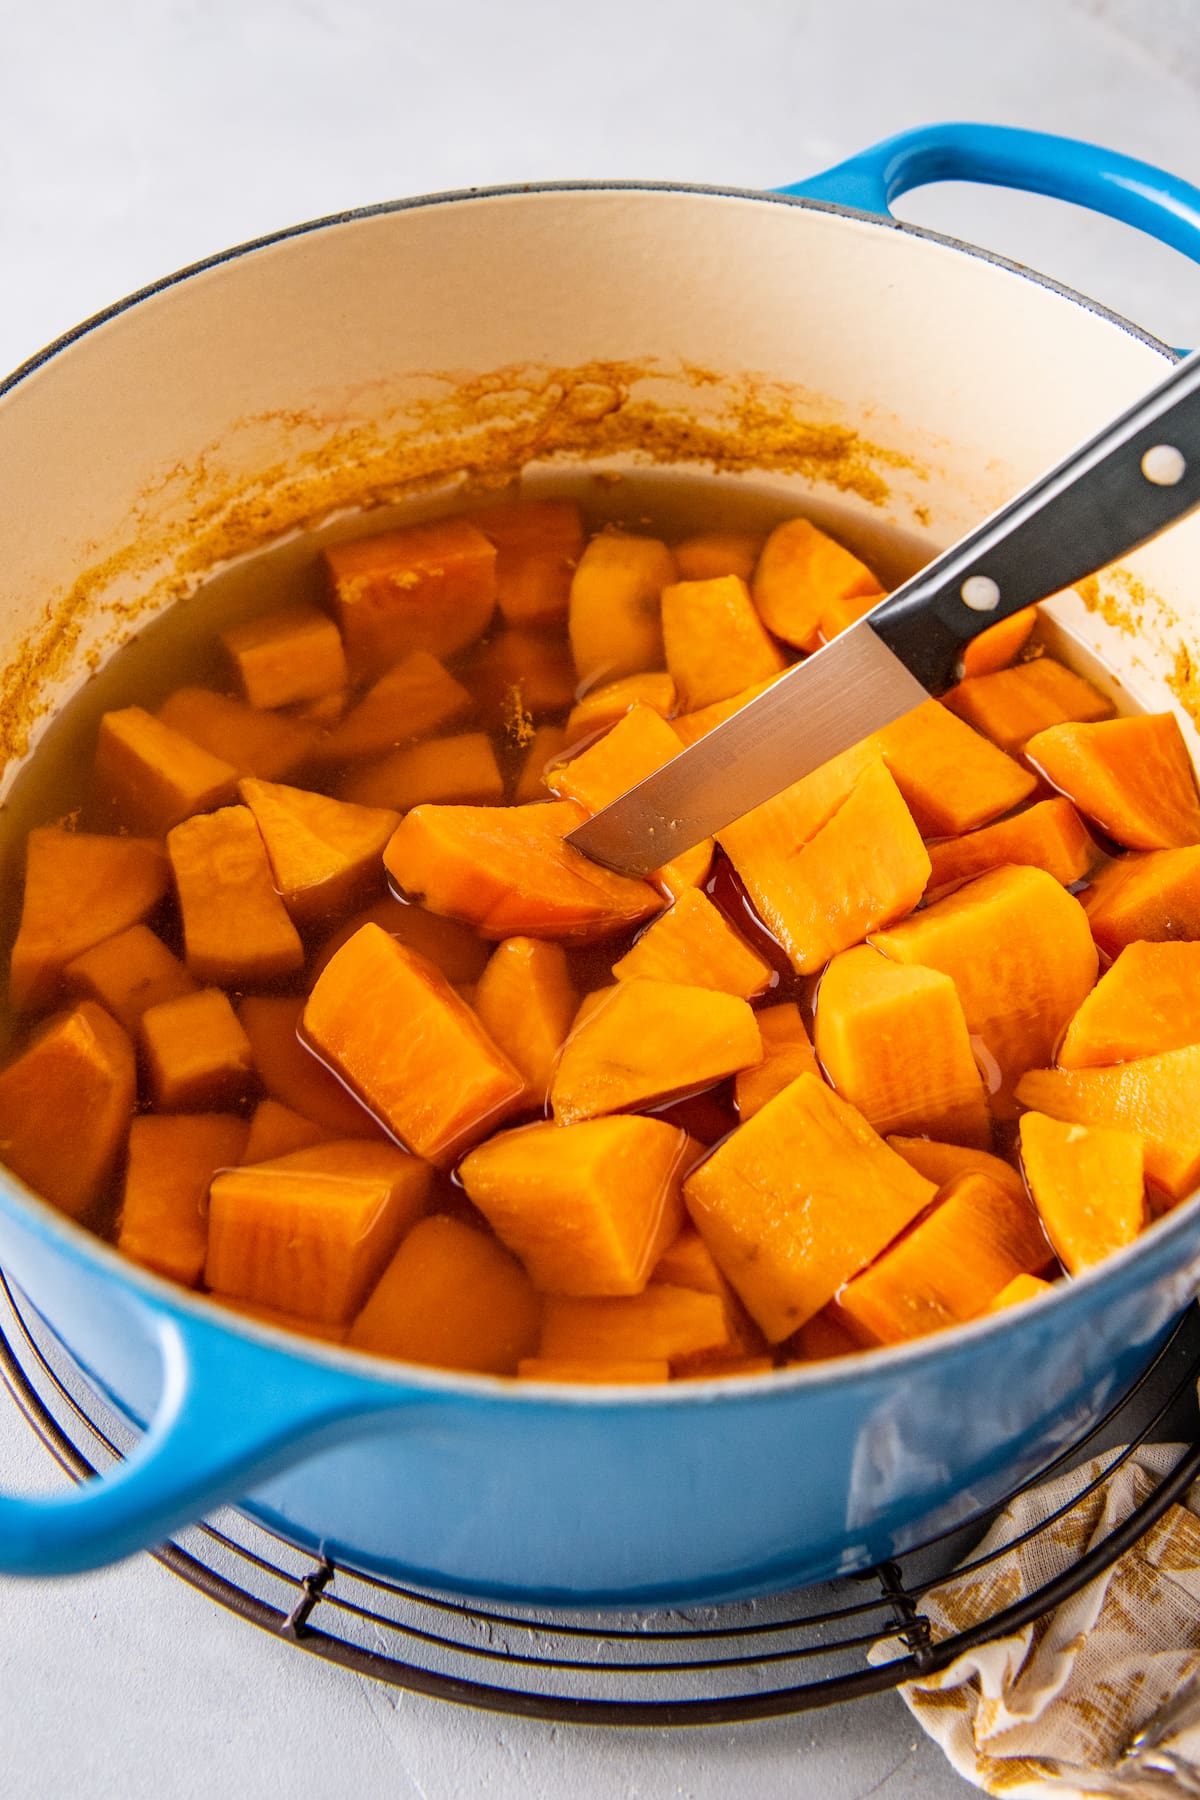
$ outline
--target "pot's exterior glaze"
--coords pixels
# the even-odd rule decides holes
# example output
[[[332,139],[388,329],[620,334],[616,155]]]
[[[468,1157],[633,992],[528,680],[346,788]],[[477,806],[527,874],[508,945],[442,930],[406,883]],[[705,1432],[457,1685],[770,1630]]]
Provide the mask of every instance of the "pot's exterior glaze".
[[[194,554],[348,496],[355,468],[392,469],[399,422],[419,449],[467,393],[475,422],[521,417],[524,449],[573,440],[641,396],[679,419],[692,408],[727,423],[785,387],[793,421],[854,428],[876,448],[808,463],[840,485],[814,488],[775,457],[768,484],[807,503],[868,512],[944,543],[1161,376],[1167,352],[1106,315],[1005,265],[882,221],[764,196],[634,187],[549,189],[454,197],[330,221],[217,261],[101,320],[16,377],[0,399],[7,579],[0,602],[0,669],[22,661],[43,700],[63,698],[139,606],[163,603]],[[595,1604],[709,1600],[761,1592],[867,1564],[965,1517],[1047,1463],[1136,1378],[1200,1276],[1200,1211],[1186,1206],[1129,1252],[1043,1302],[901,1350],[765,1378],[634,1392],[557,1390],[384,1366],[295,1343],[217,1313],[125,1263],[6,1179],[0,1185],[0,1260],[90,1375],[151,1431],[119,1477],[36,1502],[0,1499],[0,1570],[62,1572],[124,1555],[232,1495],[297,1542],[363,1567],[471,1593]],[[1067,600],[1059,616],[1145,703],[1170,705],[1179,652],[1200,645],[1200,525],[1193,520],[1141,554],[1130,571],[1162,600],[1141,599],[1139,634]],[[51,630],[30,644],[32,597],[58,596]],[[24,734],[10,678],[8,731]],[[597,439],[619,465],[620,433]]]

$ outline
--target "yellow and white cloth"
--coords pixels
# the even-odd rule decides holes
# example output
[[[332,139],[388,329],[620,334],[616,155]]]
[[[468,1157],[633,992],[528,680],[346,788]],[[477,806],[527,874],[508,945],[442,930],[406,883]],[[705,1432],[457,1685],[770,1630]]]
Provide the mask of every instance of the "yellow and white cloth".
[[[990,1794],[1021,1800],[1118,1795],[1144,1800],[1151,1796],[1200,1795],[1200,1487],[1198,1481],[1119,1562],[1032,1627],[963,1655],[949,1669],[900,1689],[915,1717],[966,1779]],[[1022,1544],[976,1572],[947,1578],[921,1602],[935,1641],[955,1634],[1031,1593],[1071,1566],[1090,1545],[1106,1536],[1168,1473],[1183,1452],[1180,1445],[1143,1447],[1091,1495]],[[1112,1454],[1016,1498],[969,1560],[1042,1524],[1110,1463]],[[1182,1693],[1177,1718],[1157,1748],[1132,1758],[1121,1755],[1136,1733]],[[871,1660],[897,1655],[895,1643],[878,1647]],[[1195,1701],[1184,1689],[1197,1676]]]

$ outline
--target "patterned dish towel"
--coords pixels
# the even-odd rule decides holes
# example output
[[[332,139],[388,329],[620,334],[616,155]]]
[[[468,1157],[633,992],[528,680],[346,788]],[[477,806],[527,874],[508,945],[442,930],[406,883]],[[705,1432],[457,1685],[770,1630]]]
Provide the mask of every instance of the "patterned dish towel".
[[[1123,1558],[1032,1627],[964,1654],[949,1668],[899,1690],[921,1726],[939,1743],[958,1772],[985,1792],[1020,1800],[1116,1795],[1138,1800],[1200,1795],[1200,1480]],[[1032,1538],[975,1572],[951,1577],[926,1594],[922,1606],[935,1642],[962,1631],[1061,1574],[1125,1518],[1164,1479],[1183,1452],[1178,1444],[1143,1447],[1093,1493],[1049,1526],[1043,1523],[1102,1473],[1112,1453],[1016,1499],[994,1524],[971,1560],[1033,1529]],[[886,1661],[903,1650],[894,1639],[872,1651],[872,1661]]]

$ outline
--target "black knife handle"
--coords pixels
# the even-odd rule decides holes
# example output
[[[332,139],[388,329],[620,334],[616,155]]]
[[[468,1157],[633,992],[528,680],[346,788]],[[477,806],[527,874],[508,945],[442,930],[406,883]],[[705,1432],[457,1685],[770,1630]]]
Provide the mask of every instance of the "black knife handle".
[[[957,679],[962,647],[999,620],[1078,581],[1139,546],[1200,504],[1200,354],[1199,350],[1178,364],[1167,378],[1128,411],[1079,448],[875,608],[869,616],[871,627],[931,693],[942,692]]]

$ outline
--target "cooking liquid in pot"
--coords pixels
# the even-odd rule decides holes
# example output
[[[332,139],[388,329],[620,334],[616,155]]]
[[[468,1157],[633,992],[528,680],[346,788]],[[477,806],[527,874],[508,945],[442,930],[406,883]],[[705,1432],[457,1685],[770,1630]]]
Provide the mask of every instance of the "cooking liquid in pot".
[[[363,1233],[380,1238],[364,1265],[339,1266],[362,1247],[324,1239],[320,1219],[311,1228],[315,1277],[287,1270],[288,1254],[252,1244],[245,1253],[215,1253],[209,1244],[208,1279],[218,1296],[252,1314],[361,1347],[449,1365],[567,1379],[661,1378],[761,1370],[786,1361],[851,1351],[915,1334],[979,1312],[1000,1300],[1030,1298],[1061,1271],[1052,1241],[1068,1263],[1093,1253],[1060,1220],[1060,1121],[1078,1135],[1081,1161],[1095,1151],[1098,1169],[1117,1159],[1129,1177],[1096,1231],[1104,1250],[1129,1239],[1144,1224],[1143,1178],[1148,1173],[1136,1122],[1121,1095],[1080,1097],[1050,1088],[1034,1102],[1045,1140],[1032,1136],[1022,1144],[1041,1174],[1033,1182],[1050,1239],[1049,1243],[1025,1194],[1009,1047],[989,1042],[972,1012],[961,1043],[970,1042],[998,1116],[989,1119],[982,1089],[940,1107],[931,1098],[925,1120],[918,1100],[905,1117],[886,1117],[888,1109],[873,1092],[863,1044],[852,1040],[855,984],[865,979],[864,1006],[875,1006],[882,1037],[895,1025],[903,1039],[905,1018],[959,1018],[952,982],[937,970],[941,951],[932,942],[912,937],[914,925],[933,916],[943,891],[960,885],[964,873],[929,887],[936,908],[914,913],[907,926],[900,921],[920,899],[923,877],[908,902],[869,921],[883,927],[879,939],[890,972],[912,971],[912,989],[889,1000],[870,991],[878,967],[877,951],[854,948],[868,932],[851,933],[833,952],[837,981],[848,985],[838,1000],[817,1001],[827,958],[801,956],[761,915],[771,916],[770,904],[754,908],[744,875],[752,888],[759,859],[754,844],[718,852],[695,886],[766,966],[753,990],[734,997],[735,1026],[768,1010],[783,1036],[766,1047],[791,1059],[791,1075],[816,1064],[806,1064],[803,1040],[816,1027],[826,1066],[822,1072],[834,1089],[850,1090],[880,1129],[862,1127],[886,1161],[871,1178],[889,1193],[890,1213],[874,1227],[877,1241],[843,1275],[853,1278],[864,1262],[882,1270],[889,1257],[896,1275],[878,1279],[878,1293],[861,1283],[861,1304],[835,1279],[831,1300],[806,1310],[784,1267],[763,1283],[754,1269],[758,1248],[739,1239],[739,1222],[695,1165],[714,1145],[731,1146],[740,1127],[765,1103],[752,1084],[723,1072],[718,1078],[670,1084],[663,1093],[608,1105],[567,1098],[553,1105],[560,1122],[546,1131],[576,1130],[630,1113],[656,1120],[662,1129],[653,1146],[630,1147],[635,1164],[656,1156],[676,1129],[638,1230],[619,1218],[612,1231],[640,1254],[627,1269],[609,1255],[607,1272],[557,1275],[554,1249],[543,1244],[546,1220],[523,1221],[512,1173],[490,1169],[485,1154],[463,1155],[493,1131],[552,1114],[529,1088],[516,1103],[500,1104],[494,1117],[431,1157],[437,1168],[421,1184],[391,1178],[388,1138],[340,1087],[340,1107],[326,1095],[322,1115],[306,1134],[318,1144],[356,1137],[359,1149],[327,1164],[310,1148],[298,1148],[287,1180],[297,1183],[297,1219],[321,1204],[321,1180],[347,1177],[365,1184]],[[31,827],[63,822],[83,833],[144,832],[116,800],[97,792],[92,773],[100,719],[132,705],[153,713],[179,689],[201,687],[236,697],[240,688],[219,636],[237,624],[296,605],[326,606],[329,581],[320,554],[321,545],[374,535],[414,516],[381,510],[354,520],[341,520],[318,536],[300,536],[216,574],[111,657],[53,724],[3,808],[6,876],[0,929],[11,948],[21,922],[20,879],[26,840]],[[499,802],[511,807],[518,784],[533,779],[527,765],[535,727],[564,727],[575,692],[589,686],[572,666],[564,616],[537,633],[526,675],[519,656],[510,665],[497,658],[506,629],[499,613],[480,639],[443,660],[452,677],[468,689],[471,707],[422,735],[439,738],[486,732],[504,788]],[[161,1173],[140,1172],[142,1211],[161,1212],[165,1237],[171,1238],[170,1211],[189,1211],[192,1240],[201,1239],[209,1173],[222,1164],[246,1164],[245,1130],[235,1122],[257,1118],[256,1131],[267,1132],[269,1105],[290,1109],[271,1118],[268,1159],[290,1140],[301,1146],[305,1123],[304,1084],[295,1081],[253,1031],[248,1066],[189,1098],[148,1101],[144,1028],[139,1113],[224,1119],[214,1127],[208,1172],[190,1197]],[[588,535],[606,527],[673,543],[702,531],[738,532],[760,541],[793,514],[778,498],[674,479],[589,482],[582,494]],[[314,966],[328,960],[328,941],[345,920],[386,897],[385,870],[376,857],[373,874],[333,914],[300,915],[304,965],[223,984],[246,1025],[273,1001],[291,1026],[292,1059],[316,1052],[351,1093],[357,1087],[352,1056],[347,1061],[326,1041],[296,1042],[286,1002],[313,987]],[[657,923],[656,911],[579,943],[567,930],[542,936],[543,945],[558,937],[568,991],[578,1000],[601,989],[613,993],[613,969]],[[111,1178],[68,1206],[83,1221],[164,1273],[190,1282],[205,1282],[202,1256],[187,1267],[157,1254],[143,1231],[126,1241],[129,1226],[124,1154],[116,1157]],[[498,938],[526,939],[519,928],[479,936],[468,927],[435,927],[442,937],[416,941],[438,959],[461,1000],[477,1002],[475,988]],[[824,519],[890,589],[922,562],[928,547],[860,520]],[[890,767],[929,842],[988,828],[997,816],[1019,815],[1057,791],[1045,779],[1035,783],[1023,763],[1013,760],[1026,790],[954,832],[941,827],[938,796],[913,800],[899,755]],[[272,780],[361,804],[361,773],[373,758],[307,758]],[[1111,854],[1124,866],[1151,854],[1200,857],[1186,845],[1188,825],[1166,827],[1186,842],[1159,851],[1124,849],[1092,820],[1090,840],[1076,817],[1077,843],[1089,845],[1070,887],[1087,892]],[[841,1116],[807,1121],[814,1187],[837,1189],[837,1163],[860,1129]],[[7,1058],[23,1054],[43,1025],[29,1018],[96,991],[76,970],[48,1002],[2,1015]],[[348,702],[331,695],[277,709],[317,737],[336,725],[379,676],[379,667],[357,681]],[[1158,1155],[1149,1171],[1151,1211],[1166,1207],[1188,1190],[1185,1152]],[[184,963],[191,954],[173,898],[167,896],[145,915],[162,944]],[[1107,719],[1114,708],[1095,689],[1079,683],[1082,705],[1065,700],[1055,718]],[[243,1178],[221,1177],[221,1203],[241,1207],[253,1228],[261,1198]],[[549,747],[553,757],[580,756],[605,728],[583,725]],[[1177,923],[1161,929],[1151,921],[1136,938],[1200,936]],[[460,1297],[465,1314],[492,1313],[492,1328],[451,1323]],[[1045,643],[1036,632],[1015,654],[1045,663]],[[1095,979],[1079,982],[1080,991],[1054,1028],[1058,1038]],[[953,1243],[969,1242],[966,1271],[945,1262]],[[678,1193],[680,1178],[688,1173],[688,1204],[702,1236],[686,1221]],[[343,1284],[331,1299],[318,1265],[326,1261]],[[715,980],[704,1017],[724,1004],[726,995]],[[677,971],[669,977],[690,989],[710,984]],[[414,1316],[394,1331],[389,1316],[408,1306]],[[427,1298],[409,1297],[422,1272],[428,1281]],[[397,911],[378,914],[385,931],[397,930]],[[400,1270],[408,1248],[421,1242],[422,1255]],[[838,1016],[822,1036],[822,1006]],[[398,893],[392,877],[393,906],[421,897]],[[1170,1041],[1162,1052],[1187,1055],[1187,1047]],[[899,1141],[900,1155],[882,1145],[883,1134]],[[1191,1067],[1163,1075],[1195,1081]],[[786,643],[779,662],[795,660],[798,651]],[[1111,955],[1123,946],[1112,936],[1101,946]],[[493,1226],[520,1261],[500,1250]],[[10,1104],[0,1075],[0,1114]],[[405,743],[404,720],[398,720],[394,742]],[[911,1281],[912,1293],[895,1291],[895,1280]],[[577,1046],[583,1040],[578,1019],[571,1028]],[[894,794],[888,775],[871,776]],[[368,804],[386,807],[382,790]],[[673,885],[677,904],[688,883]],[[949,1235],[937,1242],[937,1218]],[[861,830],[877,829],[865,812]],[[1200,997],[1200,969],[1190,976]],[[159,1181],[158,1200],[144,1196]],[[1083,1183],[1096,1181],[1090,1163]],[[887,843],[872,847],[886,859]],[[790,1307],[800,1322],[790,1330]]]

